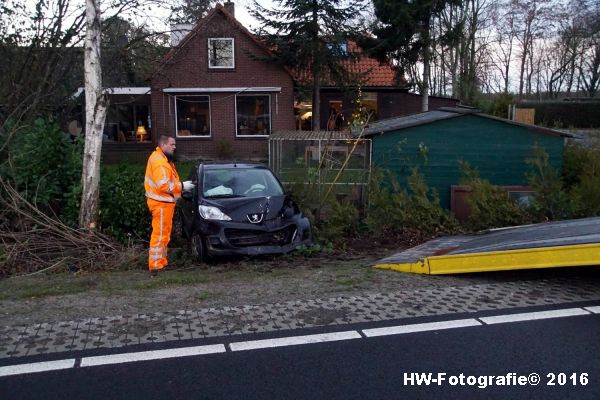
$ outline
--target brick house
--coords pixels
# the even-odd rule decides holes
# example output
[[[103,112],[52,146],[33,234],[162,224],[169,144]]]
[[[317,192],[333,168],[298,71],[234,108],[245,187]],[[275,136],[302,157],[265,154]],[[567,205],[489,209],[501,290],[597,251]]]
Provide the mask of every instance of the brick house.
[[[272,131],[295,129],[294,106],[294,80],[286,69],[267,61],[270,51],[233,17],[233,3],[227,8],[219,4],[213,9],[167,54],[151,79],[151,107],[153,137],[163,133],[175,136],[178,142],[178,154],[185,158],[220,158],[267,159],[267,138]]]
[[[305,84],[304,77],[268,60],[272,55],[268,48],[235,19],[233,2],[228,2],[224,5],[218,4],[193,27],[189,27],[166,55],[151,77],[149,88],[122,88],[136,91],[135,101],[129,100],[112,104],[107,119],[103,157],[106,162],[117,162],[124,159],[144,159],[161,133],[176,136],[178,144],[177,155],[183,159],[204,159],[227,158],[251,160],[266,160],[268,156],[268,138],[271,133],[310,128],[310,120],[303,119],[311,114],[311,105],[296,102],[297,85]],[[379,119],[420,112],[421,97],[395,84],[393,69],[361,54],[360,48],[350,41],[342,45],[359,56],[339,60],[355,76],[359,76],[364,105]],[[358,85],[342,91],[332,83],[325,83],[321,91],[321,130],[344,129],[353,109],[353,103]],[[430,109],[456,105],[459,100],[430,96]],[[149,134],[141,142],[135,132],[142,124]],[[338,125],[331,127],[332,110],[343,117],[337,119]]]

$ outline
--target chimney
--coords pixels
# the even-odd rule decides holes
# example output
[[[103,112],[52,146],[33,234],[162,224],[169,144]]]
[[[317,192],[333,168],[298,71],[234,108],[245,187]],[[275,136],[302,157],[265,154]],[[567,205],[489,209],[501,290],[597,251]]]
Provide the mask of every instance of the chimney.
[[[233,16],[235,17],[235,5],[233,1],[226,1],[223,5],[226,10]]]

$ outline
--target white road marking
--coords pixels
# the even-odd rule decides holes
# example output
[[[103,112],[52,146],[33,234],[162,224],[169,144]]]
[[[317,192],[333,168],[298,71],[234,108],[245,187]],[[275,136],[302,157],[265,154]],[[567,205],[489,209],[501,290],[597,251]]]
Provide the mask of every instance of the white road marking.
[[[459,320],[455,320],[436,322],[417,324],[404,325],[369,329],[361,330],[368,337],[373,337],[391,335],[411,333],[436,330],[448,329],[466,327],[478,326],[482,325],[480,322],[474,319],[463,319]]]
[[[75,364],[75,359],[66,359],[64,360],[50,361],[27,364],[23,364],[17,365],[0,367],[0,376],[8,376],[50,371],[57,370],[73,368]]]
[[[224,344],[211,345],[161,350],[119,354],[100,356],[86,357],[81,359],[81,367],[85,367],[124,363],[131,362],[143,361],[193,356],[227,352]]]
[[[600,314],[600,306],[595,306],[591,307],[584,307],[584,311],[585,310],[589,311],[595,314]]]
[[[566,317],[584,315],[589,315],[589,312],[580,308],[572,308],[568,309],[564,309],[534,312],[503,315],[478,318],[486,324],[494,324],[515,322],[537,320],[545,319]]]
[[[485,317],[435,322],[366,329],[361,332],[367,337],[372,337],[457,328],[479,326],[486,324],[496,324],[585,315],[600,314],[600,305],[581,308],[573,308]],[[210,345],[160,350],[87,357],[81,359],[80,367],[86,367],[173,358],[221,353],[227,352],[224,344]],[[342,331],[338,332],[239,342],[234,342],[229,344],[231,351],[236,351],[330,342],[363,338],[358,331]],[[59,360],[0,367],[0,377],[74,368],[76,359]]]
[[[250,341],[230,343],[229,348],[230,346],[231,351],[241,351],[265,348],[270,348],[287,346],[320,343],[356,339],[360,339],[362,336],[356,331],[341,331],[343,332],[338,332],[319,334],[299,336],[270,339]]]

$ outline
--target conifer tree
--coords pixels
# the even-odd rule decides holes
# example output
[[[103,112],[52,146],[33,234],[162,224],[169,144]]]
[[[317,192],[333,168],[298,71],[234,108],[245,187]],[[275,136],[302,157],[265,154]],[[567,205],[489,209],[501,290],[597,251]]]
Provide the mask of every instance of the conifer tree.
[[[463,0],[373,0],[375,14],[378,20],[371,29],[375,37],[366,39],[362,42],[365,47],[369,49],[370,53],[382,61],[392,61],[396,63],[400,75],[402,75],[406,66],[414,64],[421,60],[423,64],[423,76],[421,88],[421,93],[423,97],[422,106],[422,111],[428,111],[429,74],[431,51],[430,31],[432,18],[440,14],[448,4],[459,5]]]
[[[299,74],[308,74],[307,84],[311,85],[312,99],[312,124],[314,130],[320,129],[320,89],[325,79],[332,79],[339,85],[349,76],[338,61],[340,57],[348,56],[345,44],[350,33],[356,32],[359,22],[357,17],[365,7],[364,0],[277,0],[274,8],[268,9],[260,5],[259,1],[255,0],[251,15],[257,19],[262,28],[258,33],[275,52],[276,61],[291,68]]]

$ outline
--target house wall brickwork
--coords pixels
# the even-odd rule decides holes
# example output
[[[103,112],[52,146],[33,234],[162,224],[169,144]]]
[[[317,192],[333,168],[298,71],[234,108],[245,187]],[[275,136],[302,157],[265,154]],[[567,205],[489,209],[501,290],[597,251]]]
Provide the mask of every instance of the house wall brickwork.
[[[236,92],[225,92],[220,88],[281,87],[281,92],[252,92],[252,94],[270,94],[271,124],[271,132],[279,130],[291,130],[295,129],[293,80],[289,73],[281,67],[267,61],[268,54],[263,47],[253,40],[246,30],[219,8],[196,26],[182,44],[152,78],[152,130],[156,141],[157,135],[164,133],[175,136],[175,96],[184,93],[166,93],[162,89],[173,88],[215,88],[215,92],[205,93],[186,92],[185,95],[197,94],[210,95],[211,137],[177,137],[178,145],[177,152],[180,158],[217,159],[220,155],[219,148],[231,148],[234,159],[267,159],[268,145],[268,137],[249,138],[245,137],[236,137],[235,114]],[[235,69],[215,70],[208,67],[208,38],[234,38]]]

